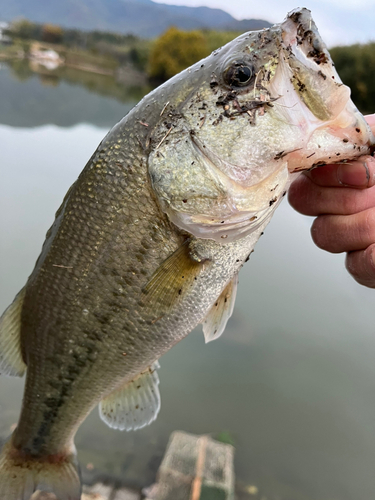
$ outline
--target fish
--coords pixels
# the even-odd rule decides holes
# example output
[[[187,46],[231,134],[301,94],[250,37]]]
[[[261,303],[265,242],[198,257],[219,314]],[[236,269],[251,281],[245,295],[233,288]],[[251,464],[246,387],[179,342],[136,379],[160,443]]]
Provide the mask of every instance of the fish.
[[[29,280],[0,319],[0,374],[19,377],[27,375],[20,418],[15,430],[0,453],[0,500],[28,500],[35,490],[52,491],[59,500],[79,500],[82,494],[74,437],[81,423],[98,404],[101,419],[113,429],[136,430],[154,421],[160,409],[159,358],[201,323],[206,343],[220,337],[234,309],[239,273],[294,178],[302,172],[330,162],[346,162],[373,151],[375,137],[350,98],[350,89],[342,83],[308,9],[291,11],[283,22],[261,31],[245,33],[151,92],[108,132],[63,200]]]

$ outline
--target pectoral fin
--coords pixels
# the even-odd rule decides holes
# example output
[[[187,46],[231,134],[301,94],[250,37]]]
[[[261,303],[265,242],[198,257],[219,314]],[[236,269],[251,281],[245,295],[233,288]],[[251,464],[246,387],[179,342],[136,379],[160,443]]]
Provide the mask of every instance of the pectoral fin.
[[[155,320],[168,313],[175,304],[183,298],[199,275],[204,266],[204,262],[195,260],[190,256],[189,241],[189,239],[159,266],[143,290],[144,300],[155,315]]]
[[[104,422],[112,428],[122,430],[136,430],[144,427],[156,419],[160,409],[159,377],[156,371],[160,366],[157,361],[146,371],[141,373],[134,379],[113,392],[101,401],[99,408],[100,417]]]
[[[203,331],[206,343],[216,339],[222,335],[227,323],[233,312],[237,290],[238,280],[238,275],[235,275],[225,288],[220,296],[216,301],[203,321]]]
[[[25,294],[25,289],[23,288],[18,294],[11,305],[6,310],[0,318],[0,374],[4,374],[10,376],[17,376],[22,377],[26,370],[26,365],[23,360],[22,356],[20,335],[21,327],[21,317],[23,302]]]

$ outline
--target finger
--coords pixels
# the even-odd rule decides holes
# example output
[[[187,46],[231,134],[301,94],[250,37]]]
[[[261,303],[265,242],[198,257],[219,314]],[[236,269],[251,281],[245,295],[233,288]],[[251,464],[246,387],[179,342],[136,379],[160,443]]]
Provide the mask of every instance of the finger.
[[[375,288],[375,244],[372,244],[364,250],[357,251],[348,253],[346,259],[346,267],[348,271],[359,284],[372,288]]]
[[[321,167],[318,167],[306,173],[306,174],[312,181],[321,186],[340,187],[347,187],[363,189],[375,185],[375,158],[368,156],[362,156],[359,160],[346,163],[326,165]]]
[[[367,122],[370,126],[370,129],[371,127],[373,133],[375,134],[375,114],[370,114],[372,115],[366,115],[365,118]]]
[[[375,208],[355,214],[346,216],[338,215],[322,215],[315,219],[311,229],[311,233],[314,243],[320,248],[332,253],[350,252],[364,249],[371,245],[375,240]]]
[[[289,201],[294,209],[305,215],[316,216],[324,214],[345,215],[349,215],[364,211],[375,206],[375,186],[369,189],[363,190],[358,190],[350,188],[322,187],[316,184],[306,176],[300,176],[291,186],[289,193]]]
[[[375,159],[370,156],[363,156],[360,160],[350,162],[346,164],[332,164],[317,168],[305,173],[317,184],[323,186],[344,186],[360,188],[372,187],[375,183]],[[366,120],[375,135],[375,114],[365,116]]]

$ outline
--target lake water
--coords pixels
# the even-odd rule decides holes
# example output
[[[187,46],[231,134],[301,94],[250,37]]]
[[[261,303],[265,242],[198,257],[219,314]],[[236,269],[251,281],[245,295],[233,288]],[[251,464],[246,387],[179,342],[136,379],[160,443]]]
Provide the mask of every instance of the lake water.
[[[236,477],[241,485],[256,485],[260,494],[248,498],[268,500],[368,500],[375,495],[375,364],[374,291],[359,286],[345,273],[343,256],[327,254],[313,246],[309,233],[311,220],[295,213],[284,200],[242,272],[234,314],[222,338],[205,346],[200,327],[162,358],[160,371],[162,407],[158,420],[150,426],[134,433],[123,433],[109,429],[100,420],[95,409],[80,428],[76,442],[85,478],[102,473],[136,486],[145,486],[153,481],[170,433],[177,429],[194,433],[229,434],[236,444]],[[62,81],[49,85],[35,75],[22,80],[16,78],[5,64],[0,68],[0,136],[1,166],[0,201],[0,309],[4,310],[25,282],[39,253],[46,232],[65,193],[112,124],[116,123],[135,103],[96,94],[83,86]],[[1,377],[0,382],[0,436],[8,435],[12,424],[17,421],[22,396],[23,380]],[[87,463],[94,465],[94,472],[86,469]]]

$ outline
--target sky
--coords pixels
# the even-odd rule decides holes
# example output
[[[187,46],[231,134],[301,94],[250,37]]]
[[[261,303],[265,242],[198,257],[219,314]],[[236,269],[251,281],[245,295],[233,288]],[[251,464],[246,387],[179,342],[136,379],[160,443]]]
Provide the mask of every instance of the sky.
[[[375,0],[305,0],[303,4],[298,5],[295,0],[264,0],[260,1],[242,0],[154,0],[159,3],[190,6],[204,6],[223,9],[237,19],[251,18],[263,19],[273,23],[278,23],[282,21],[287,13],[297,7],[307,7],[312,11],[312,15],[325,42],[330,47],[337,45],[346,45],[356,43],[366,43],[370,41],[375,41]]]

